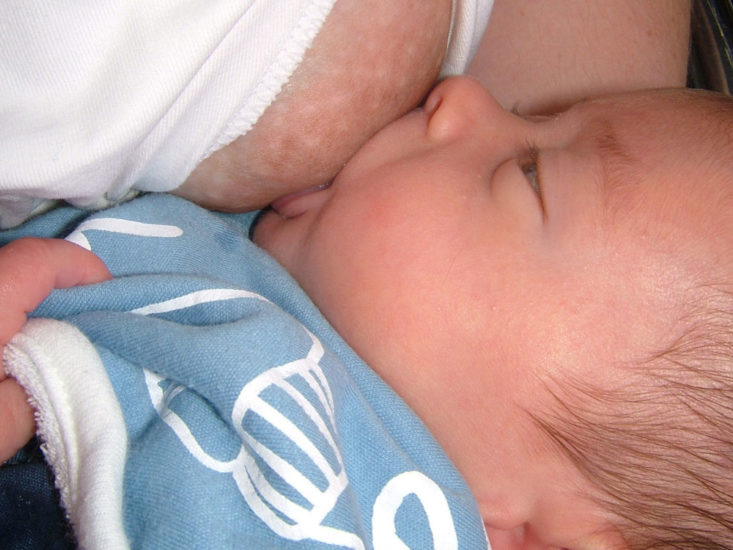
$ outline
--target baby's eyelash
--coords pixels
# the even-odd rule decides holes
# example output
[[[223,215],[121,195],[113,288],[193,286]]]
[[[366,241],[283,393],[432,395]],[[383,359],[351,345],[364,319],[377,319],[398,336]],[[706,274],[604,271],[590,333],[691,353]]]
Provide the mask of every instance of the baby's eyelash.
[[[539,168],[539,148],[535,145],[531,143],[528,143],[526,157],[518,160],[519,167],[527,178],[530,184],[541,199],[541,190]]]

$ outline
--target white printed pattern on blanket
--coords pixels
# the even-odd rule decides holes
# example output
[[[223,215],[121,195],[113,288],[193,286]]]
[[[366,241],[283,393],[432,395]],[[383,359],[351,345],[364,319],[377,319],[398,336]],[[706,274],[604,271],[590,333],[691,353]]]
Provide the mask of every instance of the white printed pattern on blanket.
[[[148,305],[129,311],[132,313],[143,315],[151,315],[171,312],[206,303],[242,298],[250,298],[270,302],[258,294],[243,290],[222,288],[216,289],[208,289],[194,292],[162,302]]]
[[[366,546],[356,534],[322,525],[323,521],[336,505],[340,496],[349,484],[335,436],[335,407],[329,384],[319,363],[323,355],[323,347],[316,337],[304,328],[312,340],[312,346],[306,357],[265,371],[246,385],[241,391],[232,411],[232,421],[243,443],[236,459],[226,462],[214,458],[203,449],[184,420],[169,408],[172,401],[188,389],[144,369],[145,378],[151,402],[160,418],[170,427],[190,454],[205,467],[217,472],[231,474],[251,510],[275,533],[290,540],[316,540],[326,544],[360,550]],[[387,482],[375,500],[372,513],[372,543],[376,550],[408,550],[396,531],[395,521],[398,510],[409,495],[415,495],[423,507],[429,522],[435,549],[457,550],[457,536],[447,500],[437,484],[419,471],[402,472]],[[243,422],[246,412],[254,412],[303,451],[328,481],[327,489],[321,490],[301,472],[246,431]],[[176,238],[184,233],[176,226],[144,223],[115,218],[98,218],[81,224],[67,239],[91,250],[91,245],[83,232],[94,230],[157,238]],[[262,393],[273,385],[286,392],[300,407],[328,443],[337,458],[337,470],[331,466],[316,445],[288,418],[264,399]],[[266,298],[248,291],[222,288],[199,291],[132,310],[136,314],[149,315],[174,311],[201,304],[232,299],[256,299],[269,302]],[[269,483],[261,471],[253,453],[311,504],[308,509],[290,500]],[[317,397],[321,409],[327,413],[326,419],[308,398],[288,380],[299,376]]]
[[[342,457],[335,439],[336,432],[334,404],[329,385],[319,364],[323,351],[322,344],[311,333],[312,346],[306,357],[266,371],[247,384],[241,391],[232,411],[232,421],[243,443],[242,450],[245,454],[244,469],[234,474],[240,491],[255,514],[280,536],[294,540],[312,539],[331,544],[353,548],[363,548],[361,540],[353,534],[323,526],[322,522],[335,506],[341,494],[348,485]],[[327,487],[322,490],[295,467],[277,455],[247,432],[244,424],[245,416],[250,411],[270,424],[273,430],[296,444],[326,479]],[[323,452],[296,425],[293,421],[267,401],[263,394],[269,387],[277,387],[293,399],[324,438],[336,458],[336,465],[332,468]],[[253,454],[276,473],[310,505],[310,510],[286,497],[268,482]],[[313,392],[326,418],[316,407],[290,380],[299,376]]]
[[[419,499],[428,518],[433,538],[433,544],[435,549],[457,550],[457,538],[448,503],[444,495],[437,484],[419,471],[408,471],[394,477],[385,485],[374,504],[372,521],[373,545],[375,549],[408,550],[408,548],[397,535],[395,521],[398,510],[407,496],[414,495]]]
[[[93,230],[146,237],[169,238],[173,238],[181,236],[184,232],[178,227],[169,225],[155,224],[150,224],[118,218],[95,218],[82,223],[65,239],[79,245],[91,251],[91,246],[88,240],[84,234],[84,231]]]
[[[313,344],[306,357],[265,371],[246,385],[239,394],[232,411],[232,421],[243,443],[236,458],[225,462],[210,455],[201,446],[184,420],[169,407],[173,400],[187,389],[146,370],[145,376],[151,401],[161,419],[170,427],[187,450],[202,465],[217,472],[231,474],[250,509],[275,533],[290,540],[315,540],[327,544],[359,550],[365,548],[363,541],[355,534],[322,525],[323,520],[333,509],[348,483],[341,456],[335,437],[335,408],[329,384],[319,364],[324,348],[314,335],[307,331]],[[372,527],[373,547],[377,550],[399,550],[408,548],[399,538],[396,531],[395,520],[399,508],[409,495],[414,495],[420,500],[429,521],[435,548],[453,550],[459,546],[447,499],[436,483],[420,472],[411,471],[397,475],[387,483],[375,500],[372,512]],[[247,412],[252,412],[265,420],[284,437],[288,438],[303,451],[328,481],[326,490],[320,489],[293,465],[284,460],[245,430],[243,420]],[[274,386],[285,391],[298,405],[328,443],[337,459],[337,468],[332,467],[318,448],[294,423],[262,397],[264,390]],[[212,289],[186,295],[135,310],[146,314],[171,311],[172,303],[184,307],[222,299],[253,298],[268,301],[264,297],[245,291],[238,292],[228,289]],[[312,505],[307,508],[289,499],[270,484],[258,465],[257,458],[265,463]],[[299,376],[317,397],[320,408],[328,414],[325,418],[308,398],[289,381]],[[170,384],[164,393],[162,383]]]
[[[363,541],[355,534],[322,525],[323,521],[336,505],[339,497],[349,484],[335,438],[335,413],[331,391],[324,373],[319,364],[323,351],[322,344],[309,332],[313,344],[307,357],[266,371],[247,384],[242,390],[233,408],[232,420],[243,442],[237,457],[226,462],[213,457],[203,449],[184,420],[169,407],[173,399],[187,390],[146,370],[145,374],[152,403],[161,418],[173,431],[192,456],[204,466],[217,472],[231,474],[251,510],[275,533],[290,540],[316,540],[326,544],[360,550],[365,548]],[[409,495],[414,495],[420,500],[429,521],[435,548],[450,550],[457,549],[457,536],[447,500],[437,484],[420,472],[410,471],[397,475],[387,483],[375,500],[372,518],[373,547],[377,550],[400,550],[409,548],[398,538],[395,520],[399,508]],[[298,445],[328,481],[328,487],[323,491],[296,468],[254,438],[242,425],[246,412],[253,412],[265,420],[282,435]],[[263,391],[272,386],[280,388],[298,403],[301,409],[324,437],[337,458],[338,469],[332,468],[321,451],[296,425],[262,397]],[[255,459],[260,459],[312,505],[306,508],[287,498],[268,482]],[[288,380],[298,376],[306,382],[327,414],[326,419],[308,398]],[[164,393],[162,383],[170,384]]]

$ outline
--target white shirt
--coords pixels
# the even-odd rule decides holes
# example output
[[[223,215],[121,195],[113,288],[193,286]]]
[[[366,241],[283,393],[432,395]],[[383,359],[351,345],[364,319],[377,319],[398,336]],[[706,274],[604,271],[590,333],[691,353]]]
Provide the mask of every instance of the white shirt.
[[[54,0],[5,0],[0,7],[0,228],[18,224],[47,199],[63,199],[82,208],[99,208],[124,199],[132,189],[143,191],[168,191],[178,186],[204,158],[249,131],[289,79],[337,0],[154,0],[103,0],[67,2]],[[462,73],[475,52],[488,20],[492,0],[454,0],[453,25],[443,74]]]

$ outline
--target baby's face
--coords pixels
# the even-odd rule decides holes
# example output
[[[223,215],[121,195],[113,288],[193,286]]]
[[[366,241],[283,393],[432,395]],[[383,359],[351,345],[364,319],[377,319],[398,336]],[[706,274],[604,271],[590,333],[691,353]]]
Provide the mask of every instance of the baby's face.
[[[719,194],[712,192],[700,166],[686,160],[701,152],[694,137],[685,143],[672,134],[688,123],[677,100],[642,94],[584,103],[554,118],[527,120],[501,109],[481,86],[469,79],[451,79],[437,86],[425,105],[383,129],[350,161],[328,189],[279,201],[256,227],[255,240],[287,268],[344,338],[421,416],[471,485],[487,517],[515,492],[533,494],[550,479],[556,480],[553,495],[542,497],[545,523],[537,522],[537,535],[566,518],[571,539],[587,506],[574,515],[569,505],[581,484],[554,456],[525,411],[540,412],[550,402],[546,382],[569,374],[604,385],[623,382],[621,364],[646,359],[651,352],[662,349],[675,337],[674,313],[684,274],[710,255],[705,241],[719,223]],[[691,259],[679,260],[677,250],[683,250]]]

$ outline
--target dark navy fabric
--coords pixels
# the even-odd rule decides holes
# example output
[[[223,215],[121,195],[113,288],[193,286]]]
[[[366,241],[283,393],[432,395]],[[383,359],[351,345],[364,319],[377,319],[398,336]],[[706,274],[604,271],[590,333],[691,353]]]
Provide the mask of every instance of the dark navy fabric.
[[[58,494],[54,487],[51,473],[43,458],[38,443],[35,439],[0,469],[0,548],[7,550],[33,550],[37,549],[60,550],[69,550],[77,547],[73,536],[59,505]]]

